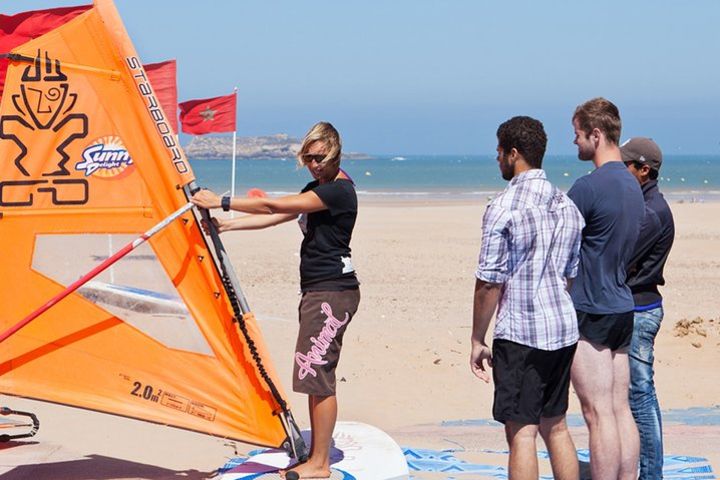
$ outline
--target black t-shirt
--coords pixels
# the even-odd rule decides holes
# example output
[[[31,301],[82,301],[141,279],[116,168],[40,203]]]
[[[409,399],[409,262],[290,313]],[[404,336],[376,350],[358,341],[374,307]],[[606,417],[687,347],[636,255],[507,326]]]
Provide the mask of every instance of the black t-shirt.
[[[328,209],[301,215],[299,223],[304,235],[300,254],[301,260],[300,267],[301,287],[302,291],[321,290],[342,290],[355,288],[359,285],[351,259],[350,242],[357,215],[357,198],[353,183],[347,179],[337,179],[332,182],[321,184],[317,181],[309,182],[301,192],[314,191]]]

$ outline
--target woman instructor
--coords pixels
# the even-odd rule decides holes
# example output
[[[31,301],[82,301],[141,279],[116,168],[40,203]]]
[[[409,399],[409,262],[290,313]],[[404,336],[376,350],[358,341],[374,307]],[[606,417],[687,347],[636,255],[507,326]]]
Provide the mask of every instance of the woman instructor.
[[[304,236],[300,253],[300,274],[302,295],[299,308],[299,330],[294,358],[293,391],[307,394],[312,432],[311,451],[307,461],[288,470],[296,472],[300,478],[322,478],[330,476],[330,447],[337,414],[336,383],[335,371],[339,358],[345,329],[357,310],[360,298],[359,285],[351,259],[350,242],[357,215],[357,198],[353,182],[340,168],[341,142],[338,132],[330,123],[319,122],[306,134],[297,157],[301,165],[306,166],[314,180],[306,185],[299,194],[276,198],[240,198],[220,197],[209,190],[202,190],[193,195],[192,202],[203,209],[222,208],[226,211],[234,210],[250,214],[235,219],[213,220],[219,231],[262,229],[292,220],[297,218]]]

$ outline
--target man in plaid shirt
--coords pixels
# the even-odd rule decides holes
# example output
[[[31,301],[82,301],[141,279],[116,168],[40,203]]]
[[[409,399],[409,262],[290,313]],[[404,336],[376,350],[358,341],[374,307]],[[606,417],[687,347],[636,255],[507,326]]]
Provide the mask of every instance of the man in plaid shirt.
[[[506,189],[488,205],[483,221],[483,232],[474,299],[471,369],[482,380],[489,382],[487,367],[492,366],[495,386],[493,417],[504,425],[510,450],[509,473],[513,479],[539,478],[535,441],[539,431],[550,453],[553,472],[555,479],[578,479],[579,471],[575,448],[566,426],[565,415],[567,410],[571,365],[579,337],[575,309],[567,289],[570,279],[577,275],[583,218],[573,202],[549,182],[541,167],[547,141],[542,123],[529,117],[514,117],[498,127],[498,162],[503,178],[510,181]],[[492,352],[485,341],[485,335],[496,307],[497,311]]]

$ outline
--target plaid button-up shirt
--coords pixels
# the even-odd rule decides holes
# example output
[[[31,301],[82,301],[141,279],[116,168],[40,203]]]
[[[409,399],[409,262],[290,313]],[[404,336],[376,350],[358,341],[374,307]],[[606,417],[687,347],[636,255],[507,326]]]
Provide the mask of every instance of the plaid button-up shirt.
[[[484,216],[482,242],[476,277],[486,283],[503,284],[495,323],[494,338],[507,340],[535,348],[551,351],[574,344],[579,338],[576,315],[572,300],[566,289],[566,279],[577,275],[584,220],[574,203],[563,193],[549,182],[542,169],[531,169],[514,177],[504,191],[489,204]]]

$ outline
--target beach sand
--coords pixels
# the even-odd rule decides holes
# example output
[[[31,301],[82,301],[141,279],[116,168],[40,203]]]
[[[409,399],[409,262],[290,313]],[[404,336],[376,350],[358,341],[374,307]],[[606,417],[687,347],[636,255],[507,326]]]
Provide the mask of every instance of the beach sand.
[[[338,373],[339,419],[366,422],[388,431],[401,446],[438,449],[461,448],[481,459],[483,449],[505,448],[502,430],[496,426],[472,426],[450,429],[441,422],[491,418],[492,386],[477,380],[470,372],[468,358],[474,271],[479,250],[484,202],[363,202],[363,198],[352,244],[354,262],[363,286],[360,308],[346,334]],[[36,412],[42,421],[40,433],[30,442],[0,445],[0,480],[29,479],[206,478],[236,452],[245,453],[253,447],[141,422],[14,398],[0,397],[0,404]],[[678,234],[666,270],[665,317],[656,347],[656,383],[662,410],[717,406],[720,398],[717,365],[720,360],[720,274],[720,203],[671,204]],[[226,233],[223,238],[249,302],[261,325],[273,360],[293,406],[294,415],[303,429],[309,427],[305,397],[290,392],[292,360],[297,324],[299,243],[302,237],[296,225],[290,224],[263,231]],[[720,426],[670,424],[666,425],[666,453],[707,457],[716,470],[720,467]],[[572,427],[578,449],[588,446],[585,427]],[[570,414],[580,414],[577,399],[571,391]],[[677,321],[701,319],[677,329]],[[504,465],[506,457],[495,461]]]

